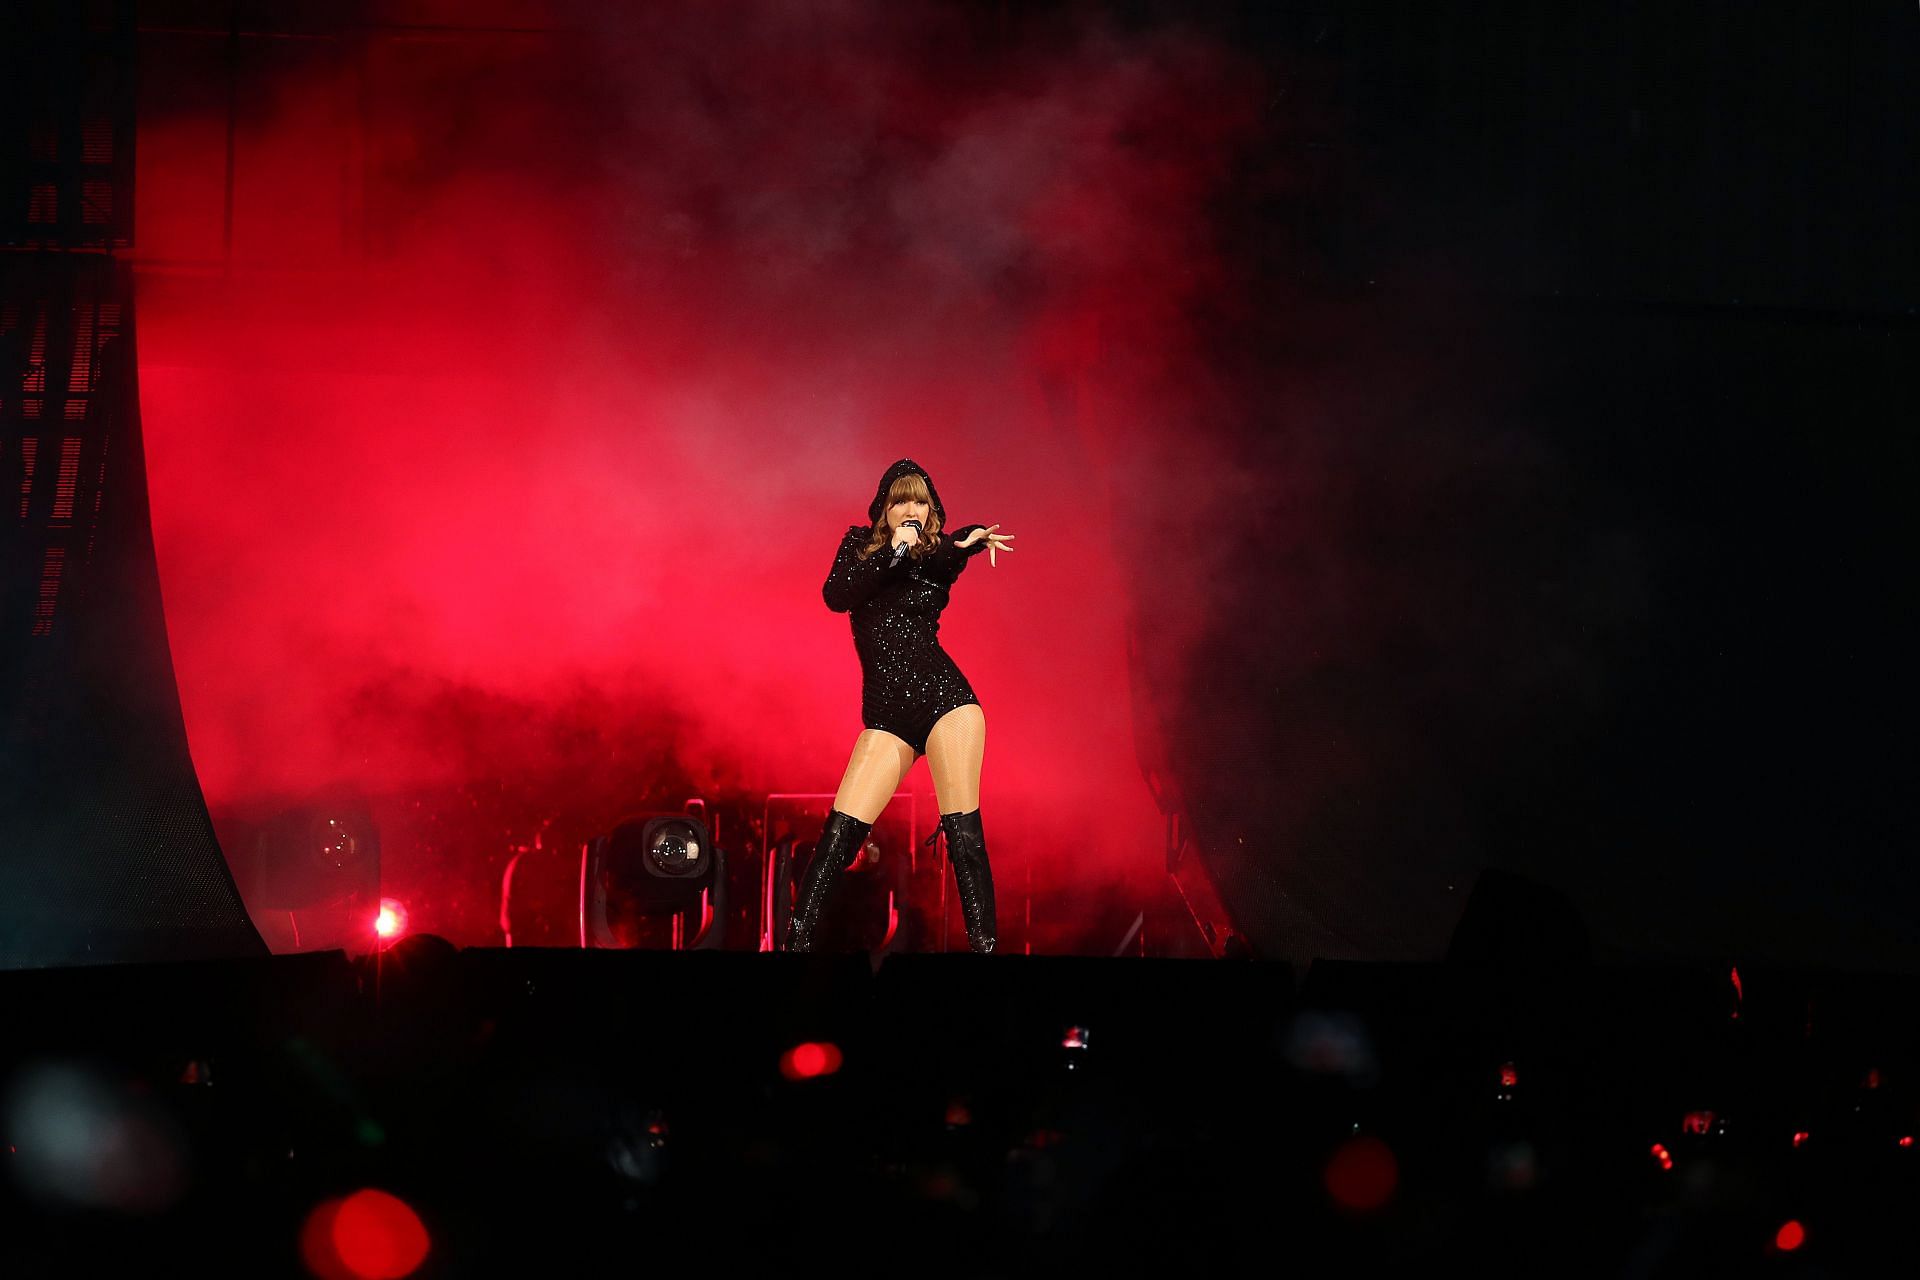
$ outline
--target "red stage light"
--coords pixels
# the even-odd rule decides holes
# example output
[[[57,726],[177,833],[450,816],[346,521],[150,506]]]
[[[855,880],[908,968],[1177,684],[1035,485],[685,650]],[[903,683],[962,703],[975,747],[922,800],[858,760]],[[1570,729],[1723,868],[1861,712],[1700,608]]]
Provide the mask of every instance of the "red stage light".
[[[1914,1141],[1913,1136],[1909,1135],[1901,1137],[1898,1141],[1898,1145],[1902,1148],[1912,1148]]]
[[[1329,1195],[1342,1208],[1362,1212],[1378,1209],[1390,1199],[1396,1187],[1398,1175],[1397,1162],[1387,1144],[1376,1138],[1365,1136],[1349,1140],[1334,1153],[1324,1171],[1323,1180]]]
[[[1780,1250],[1790,1252],[1798,1249],[1805,1242],[1806,1232],[1798,1220],[1790,1220],[1781,1226],[1776,1234],[1775,1243]]]
[[[1505,1088],[1511,1088],[1517,1085],[1518,1076],[1515,1066],[1512,1062],[1502,1064],[1499,1074],[1500,1084]]]
[[[404,904],[393,898],[382,898],[374,923],[374,932],[383,942],[390,943],[405,935],[408,925],[408,914]]]
[[[843,1061],[843,1055],[836,1045],[829,1042],[806,1042],[795,1046],[782,1055],[779,1066],[781,1074],[788,1080],[810,1079],[832,1074],[838,1071]]]
[[[1673,1167],[1673,1162],[1670,1154],[1664,1144],[1655,1142],[1650,1149],[1651,1154],[1663,1170],[1670,1171]]]
[[[1799,1148],[1811,1138],[1809,1133],[1805,1131],[1797,1131],[1793,1134],[1792,1141],[1793,1148]]]
[[[1703,1135],[1711,1131],[1715,1118],[1714,1111],[1690,1111],[1684,1116],[1682,1125],[1683,1133]]]

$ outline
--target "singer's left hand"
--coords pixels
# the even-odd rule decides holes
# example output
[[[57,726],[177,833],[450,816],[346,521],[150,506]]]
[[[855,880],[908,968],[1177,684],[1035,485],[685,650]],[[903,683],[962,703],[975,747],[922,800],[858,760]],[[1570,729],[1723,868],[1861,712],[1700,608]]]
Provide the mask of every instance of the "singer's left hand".
[[[995,565],[995,554],[1000,551],[1011,551],[1017,548],[1010,546],[1010,539],[1016,535],[1004,535],[993,532],[999,528],[998,523],[984,528],[976,529],[963,540],[958,541],[956,545],[963,548],[975,545],[983,536],[988,542],[990,568]]]

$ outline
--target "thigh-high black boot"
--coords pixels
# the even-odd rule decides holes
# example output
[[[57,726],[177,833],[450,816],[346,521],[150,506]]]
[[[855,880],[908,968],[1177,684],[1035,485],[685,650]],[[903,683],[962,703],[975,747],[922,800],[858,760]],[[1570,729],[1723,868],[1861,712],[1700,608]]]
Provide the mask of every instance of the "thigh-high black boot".
[[[941,824],[946,834],[948,854],[954,872],[970,948],[977,953],[992,953],[998,944],[994,889],[981,820],[981,811],[977,808],[969,813],[941,814]]]
[[[790,921],[785,950],[796,952],[811,952],[814,948],[814,933],[824,906],[840,874],[857,859],[872,825],[836,809],[830,810],[807,870]]]

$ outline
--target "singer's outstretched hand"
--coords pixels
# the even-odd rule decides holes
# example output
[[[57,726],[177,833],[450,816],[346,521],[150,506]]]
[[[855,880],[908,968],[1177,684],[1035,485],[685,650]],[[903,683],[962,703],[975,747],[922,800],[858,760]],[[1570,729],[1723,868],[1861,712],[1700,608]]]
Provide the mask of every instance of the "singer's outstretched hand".
[[[994,555],[999,551],[1011,551],[1015,549],[1010,544],[1010,540],[1016,535],[1004,535],[993,532],[999,528],[998,523],[975,530],[964,539],[955,544],[960,547],[973,546],[983,537],[988,540],[990,567],[995,565]]]

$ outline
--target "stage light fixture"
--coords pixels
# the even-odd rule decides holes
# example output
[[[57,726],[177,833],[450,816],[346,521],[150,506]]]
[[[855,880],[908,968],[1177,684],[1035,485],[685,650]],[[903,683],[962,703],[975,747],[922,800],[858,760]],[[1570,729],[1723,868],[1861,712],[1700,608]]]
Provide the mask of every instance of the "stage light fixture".
[[[856,859],[847,867],[815,932],[815,949],[825,952],[865,951],[874,956],[933,948],[944,909],[944,885],[934,861],[919,856],[920,842],[915,841],[915,796],[905,795],[902,804],[890,805],[867,833]],[[828,793],[777,793],[769,795],[763,823],[759,949],[770,952],[784,945],[792,909],[808,862],[811,833],[818,833],[835,797]]]
[[[382,898],[374,920],[373,928],[382,945],[390,945],[407,934],[409,915],[404,904],[393,898]]]
[[[223,839],[235,881],[255,925],[274,951],[363,950],[368,946],[367,930],[377,907],[381,885],[380,837],[368,804],[356,794],[345,792],[316,798],[263,815],[239,813],[224,820]]]
[[[610,833],[583,846],[580,877],[580,945],[607,948],[715,949],[721,944],[726,910],[726,857],[711,834],[703,802],[691,801],[687,812],[639,814],[621,820]]]
[[[352,800],[292,808],[274,816],[254,830],[252,876],[247,887],[259,906],[290,909],[324,903],[365,887],[370,877],[377,884],[380,838],[367,809]]]

